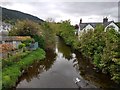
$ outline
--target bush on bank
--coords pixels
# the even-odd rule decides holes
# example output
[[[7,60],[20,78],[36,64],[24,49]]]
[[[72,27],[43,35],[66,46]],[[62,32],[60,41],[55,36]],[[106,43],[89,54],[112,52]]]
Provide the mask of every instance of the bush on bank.
[[[120,48],[119,50],[120,46],[120,33],[119,33],[112,28],[108,29],[105,33],[104,30],[103,26],[98,26],[94,31],[92,30],[83,33],[80,38],[80,51],[85,55],[86,55],[91,58],[93,63],[95,66],[96,67],[100,69],[103,73],[109,74],[111,75],[111,79],[115,81],[116,83],[120,83]]]

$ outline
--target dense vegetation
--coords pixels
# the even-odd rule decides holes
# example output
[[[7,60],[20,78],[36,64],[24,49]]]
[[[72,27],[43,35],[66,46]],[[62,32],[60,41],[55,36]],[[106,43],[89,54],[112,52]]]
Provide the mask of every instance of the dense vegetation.
[[[91,58],[94,65],[101,70],[102,70],[103,73],[110,74],[112,79],[113,80],[118,83],[120,83],[120,48],[119,50],[120,46],[120,33],[116,32],[113,28],[110,29],[105,32],[104,33],[104,28],[102,26],[98,26],[95,30],[96,31],[90,30],[86,33],[85,31],[80,38],[80,49],[83,54]]]
[[[38,23],[40,23],[45,22],[43,20],[38,18],[38,17],[28,14],[18,11],[14,10],[7,9],[2,7],[0,7],[1,10],[2,8],[2,19],[4,22],[14,24],[17,20],[21,20],[28,19],[34,21]]]
[[[104,31],[104,27],[102,25],[98,25],[94,31],[93,30],[89,30],[86,32],[82,32],[81,36],[80,37],[76,36],[74,32],[75,32],[75,28],[74,27],[70,25],[70,21],[65,21],[63,22],[54,24],[53,26],[56,30],[57,34],[63,38],[66,44],[71,46],[75,49],[76,49],[81,52],[87,57],[89,57],[93,65],[97,68],[102,72],[107,74],[111,76],[111,79],[115,81],[116,83],[120,83],[120,48],[120,33],[117,32],[113,29],[115,28],[109,28],[105,33]]]
[[[21,76],[22,72],[21,71],[25,69],[31,65],[34,61],[40,60],[44,58],[45,58],[45,53],[43,49],[50,49],[54,46],[54,43],[55,39],[54,41],[55,34],[54,34],[52,29],[49,27],[49,23],[47,22],[41,24],[41,25],[32,21],[31,21],[27,19],[28,20],[18,20],[15,25],[14,25],[9,33],[10,36],[29,36],[33,39],[28,39],[21,42],[23,43],[18,46],[18,49],[23,49],[23,51],[21,52],[17,52],[19,53],[14,56],[10,56],[9,58],[3,60],[3,67],[2,65],[3,69],[2,74],[3,78],[2,76],[3,81],[2,84],[3,88],[8,88],[15,85],[16,81],[17,81],[19,76]],[[24,48],[25,46],[29,46],[29,42],[30,44],[33,40],[34,41],[38,42],[40,48],[42,48],[42,49],[38,49],[35,51],[27,51],[26,52],[26,49],[24,53]]]
[[[75,30],[73,25],[72,27],[70,24],[70,20],[67,21],[63,21],[60,23],[51,23],[50,27],[54,30],[55,33],[56,31],[56,35],[57,35],[63,38],[66,44],[73,47],[75,49],[79,48],[77,47],[78,43],[78,38],[75,34]]]
[[[7,66],[3,68],[2,73],[2,87],[5,88],[9,88],[13,86],[15,86],[16,82],[17,80],[18,82],[18,77],[21,76],[22,72],[22,70],[23,70],[30,66],[33,62],[44,59],[45,57],[45,53],[43,49],[38,49],[35,51],[31,52],[28,54],[24,53],[26,55],[23,55],[23,53],[18,56],[20,57],[21,55],[21,58],[17,58],[20,59],[16,62],[12,62],[10,64],[9,59],[10,59],[11,62],[11,59],[10,57],[8,60],[7,59],[8,63],[7,61]]]
[[[37,42],[38,42],[40,48],[47,49],[52,49],[50,48],[54,47],[55,43],[54,44],[55,40],[55,33],[53,29],[51,29],[50,24],[49,22],[45,22],[40,25],[39,24],[34,22],[27,19],[28,20],[22,20],[22,21],[20,20],[19,19],[10,31],[9,34],[11,36],[31,36],[31,38],[32,38]]]
[[[53,49],[55,45],[55,35],[56,37],[55,33],[56,34],[54,29],[51,28],[51,24],[49,22],[45,22],[40,26],[42,26],[44,39],[45,39],[45,43],[44,46],[45,44],[45,49]]]
[[[9,56],[9,58],[3,59],[2,62],[2,68],[4,68],[12,65],[13,64],[15,63],[13,62],[17,62],[21,59],[22,59],[30,53],[30,51],[22,52],[21,51],[17,52],[14,56]]]
[[[19,20],[18,20],[14,26],[12,28],[9,33],[10,36],[31,36],[31,38],[33,38],[37,43],[38,41],[39,47],[44,48],[44,38],[43,40],[44,36],[43,38],[42,33],[43,32],[39,24],[34,22],[27,19],[28,20],[21,20],[23,21]]]

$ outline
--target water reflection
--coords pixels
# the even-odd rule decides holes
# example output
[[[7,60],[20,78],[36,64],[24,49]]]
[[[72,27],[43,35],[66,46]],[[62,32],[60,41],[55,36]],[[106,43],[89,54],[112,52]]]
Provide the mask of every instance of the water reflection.
[[[27,69],[26,69],[24,74],[20,77],[19,81],[16,86],[18,87],[16,88],[23,88],[27,87],[28,89],[28,87],[37,88],[77,88],[77,87],[73,80],[74,77],[78,77],[79,75],[76,71],[74,67],[73,69],[73,61],[75,58],[75,54],[72,53],[70,47],[68,47],[64,44],[63,44],[64,42],[58,38],[57,39],[56,44],[56,48],[52,51],[48,51],[46,52],[47,56],[46,54],[46,59],[43,61],[37,62],[36,61],[33,65]]]
[[[102,73],[100,72],[95,72],[97,71],[93,70],[93,66],[90,62],[88,58],[83,57],[83,55],[76,51],[75,54],[76,52],[76,56],[78,63],[77,65],[76,63],[76,67],[77,71],[79,71],[81,76],[86,80],[90,82],[99,88],[105,88],[103,89],[110,88],[119,88],[119,85],[115,84],[111,79],[110,81],[110,76]]]
[[[63,41],[62,39],[58,38],[59,40],[58,44],[58,48],[59,52],[63,53],[63,56],[69,60],[71,60],[73,64],[73,67],[76,68],[76,73],[77,71],[80,75],[80,77],[82,80],[86,80],[86,82],[93,83],[91,84],[95,85],[100,88],[113,88],[120,87],[116,84],[111,80],[110,81],[110,76],[108,75],[103,74],[99,72],[95,72],[97,71],[93,70],[93,66],[88,58],[85,58],[80,52],[76,51],[73,52],[70,47],[66,46]]]
[[[58,41],[57,39],[57,47],[60,53],[63,53],[63,57],[64,57],[68,60],[72,59],[72,49],[69,49],[71,48],[65,45],[63,40],[61,38],[57,37]]]
[[[56,54],[53,50],[47,50],[46,53],[47,51],[45,60],[33,63],[30,67],[25,70],[23,74],[19,79],[19,82],[17,84],[22,81],[25,80],[28,82],[29,82],[34,78],[38,78],[39,80],[39,74],[50,69],[52,66],[55,60]]]
[[[74,78],[78,77],[81,79],[80,86],[84,88],[96,88],[96,86],[98,87],[107,88],[116,87],[116,85],[113,81],[112,82],[108,76],[101,73],[97,73],[92,69],[93,67],[92,63],[91,65],[88,59],[84,57],[83,56],[82,54],[76,51],[73,52],[72,49],[64,44],[63,40],[57,37],[56,38],[56,48],[53,49],[55,50],[48,50],[46,53],[46,59],[42,61],[38,62],[36,62],[31,66],[27,69],[26,69],[24,73],[19,79],[19,81],[16,86],[18,88],[25,88],[23,87],[32,88],[78,88],[78,87],[74,82]]]

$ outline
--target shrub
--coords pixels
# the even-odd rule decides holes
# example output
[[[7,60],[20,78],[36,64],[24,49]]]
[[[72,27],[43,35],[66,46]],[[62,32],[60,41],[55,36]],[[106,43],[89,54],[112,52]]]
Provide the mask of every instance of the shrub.
[[[25,47],[25,44],[21,43],[23,44],[19,44],[18,48],[21,49]]]
[[[120,56],[119,58],[120,52],[120,48],[119,50],[120,44],[120,34],[113,29],[112,28],[108,30],[105,33],[103,28],[102,26],[98,26],[95,30],[96,31],[90,31],[82,34],[80,38],[80,48],[83,54],[92,59],[93,64],[104,72],[106,73],[110,73],[111,77],[113,78],[110,78],[116,82],[119,82],[120,84],[120,69],[119,71],[120,66],[119,64]]]
[[[39,47],[43,49],[45,49],[45,40],[43,36],[40,36],[37,35],[33,36],[33,37],[36,43],[37,41],[39,46]]]
[[[24,43],[26,47],[29,47],[31,42],[34,40],[32,39],[29,39],[22,41],[23,45]]]

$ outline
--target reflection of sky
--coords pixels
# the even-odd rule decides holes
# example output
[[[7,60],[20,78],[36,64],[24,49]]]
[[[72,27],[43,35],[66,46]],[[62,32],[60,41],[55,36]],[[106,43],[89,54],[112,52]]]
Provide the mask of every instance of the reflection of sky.
[[[23,87],[22,88],[26,87],[27,88],[29,87],[34,88],[38,87],[43,88],[77,88],[77,87],[73,80],[74,78],[79,76],[79,75],[76,71],[74,67],[73,69],[73,65],[72,61],[73,61],[72,59],[68,61],[67,58],[64,57],[63,53],[59,52],[58,48],[55,49],[57,55],[55,61],[52,65],[52,67],[48,70],[41,73],[39,73],[38,77],[35,77],[31,78],[31,80],[29,82],[25,80],[21,81],[22,82],[18,85],[18,89],[19,88]],[[74,56],[76,55],[71,54]]]
[[[68,57],[71,57],[69,61],[69,62],[73,64],[73,67],[75,67],[77,72],[79,72],[79,67],[78,62],[76,58],[76,54],[71,52],[70,50],[69,54],[68,52],[64,53],[65,52],[60,52],[57,45],[58,43],[56,45],[56,49],[55,49],[57,56],[56,60],[57,59],[56,61],[61,61],[61,59],[68,60],[69,58]],[[67,55],[67,58],[66,56]],[[66,54],[66,53],[67,53],[67,54]]]
[[[57,55],[58,51],[57,42],[56,44],[55,52]]]

